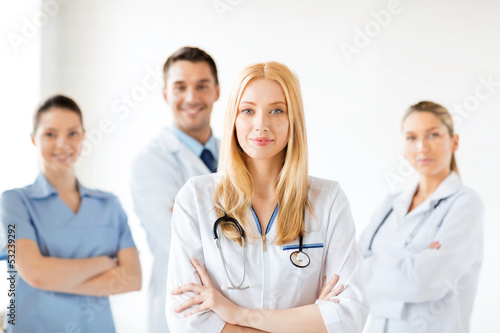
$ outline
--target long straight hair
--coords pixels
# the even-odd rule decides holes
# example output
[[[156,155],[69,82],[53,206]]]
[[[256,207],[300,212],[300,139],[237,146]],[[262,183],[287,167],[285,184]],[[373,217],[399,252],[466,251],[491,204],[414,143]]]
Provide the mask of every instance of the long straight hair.
[[[289,135],[281,170],[276,181],[276,199],[278,203],[279,210],[277,218],[277,235],[275,242],[279,245],[289,243],[304,233],[304,215],[306,207],[312,212],[312,208],[308,200],[308,157],[305,120],[299,80],[286,65],[275,62],[268,62],[247,66],[238,76],[233,86],[230,94],[226,112],[224,131],[219,168],[220,176],[215,189],[214,198],[216,213],[221,216],[225,213],[239,221],[246,234],[252,237],[258,237],[249,233],[251,229],[247,217],[253,193],[253,180],[245,163],[244,152],[238,142],[236,132],[235,123],[242,94],[245,88],[251,80],[260,79],[272,80],[279,83],[285,94],[289,120]],[[241,244],[239,233],[230,225],[225,225],[220,227],[227,237]]]
[[[428,112],[433,114],[440,119],[441,122],[445,125],[448,130],[450,137],[453,137],[454,133],[454,129],[452,117],[447,109],[441,105],[433,102],[427,101],[423,101],[411,106],[406,112],[403,118],[402,123],[404,122],[409,115],[415,112]],[[459,175],[459,173],[456,161],[455,155],[453,152],[452,155],[450,165],[450,169]]]

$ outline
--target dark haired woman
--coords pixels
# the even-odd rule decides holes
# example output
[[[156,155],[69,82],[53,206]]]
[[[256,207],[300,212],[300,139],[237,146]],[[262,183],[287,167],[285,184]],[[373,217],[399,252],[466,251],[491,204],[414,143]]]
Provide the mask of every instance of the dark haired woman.
[[[421,102],[409,108],[403,119],[402,126],[405,156],[419,174],[419,182],[399,193],[389,196],[374,215],[370,224],[363,234],[360,241],[361,250],[365,258],[363,263],[371,309],[371,316],[367,332],[444,332],[457,333],[469,331],[469,322],[482,260],[482,227],[483,205],[477,194],[463,185],[460,180],[454,154],[458,147],[458,136],[454,133],[451,115],[443,106],[432,102]]]
[[[4,192],[1,197],[2,245],[6,247],[9,255],[9,270],[15,271],[16,289],[14,297],[16,309],[15,321],[10,323],[7,315],[5,326],[8,332],[114,332],[115,328],[108,298],[109,295],[139,290],[141,286],[141,270],[138,256],[124,212],[117,198],[112,194],[86,188],[75,178],[74,165],[81,151],[84,138],[82,114],[77,104],[68,97],[57,95],[45,101],[35,114],[31,137],[41,156],[41,173],[32,185]]]

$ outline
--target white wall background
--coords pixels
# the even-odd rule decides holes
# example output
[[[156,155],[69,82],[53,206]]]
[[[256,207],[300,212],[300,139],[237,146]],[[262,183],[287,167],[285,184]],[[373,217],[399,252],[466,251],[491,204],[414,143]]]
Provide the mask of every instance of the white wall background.
[[[500,332],[498,275],[500,271],[496,254],[500,252],[500,200],[499,115],[500,95],[500,3],[493,0],[444,0],[430,1],[392,0],[359,1],[237,0],[133,1],[61,0],[43,1],[47,20],[31,34],[26,26],[39,16],[38,0],[1,4],[0,19],[2,23],[0,91],[3,105],[0,111],[0,191],[32,182],[36,175],[36,154],[29,141],[32,112],[40,100],[55,92],[72,96],[82,107],[89,136],[84,159],[79,168],[79,178],[87,185],[116,193],[129,214],[133,235],[140,250],[146,288],[151,260],[144,233],[133,211],[129,187],[130,162],[139,150],[171,121],[170,112],[161,96],[160,69],[170,53],[185,45],[201,47],[213,56],[219,67],[221,97],[215,106],[212,119],[214,132],[221,136],[225,103],[234,77],[246,64],[269,60],[281,61],[292,68],[301,79],[309,136],[310,174],[340,181],[350,200],[358,231],[363,230],[375,208],[385,195],[403,182],[390,183],[387,175],[409,180],[408,173],[401,160],[400,119],[406,107],[424,99],[439,102],[455,113],[461,142],[457,158],[463,181],[481,194],[485,204],[485,258],[472,320],[472,332]],[[112,298],[119,332],[141,332],[145,321],[145,291]],[[16,47],[9,41],[9,33],[30,37]],[[348,44],[358,52],[348,56],[341,50]],[[370,36],[363,39],[359,31],[366,31]],[[391,14],[380,19],[382,10]],[[481,80],[494,81],[488,87]]]

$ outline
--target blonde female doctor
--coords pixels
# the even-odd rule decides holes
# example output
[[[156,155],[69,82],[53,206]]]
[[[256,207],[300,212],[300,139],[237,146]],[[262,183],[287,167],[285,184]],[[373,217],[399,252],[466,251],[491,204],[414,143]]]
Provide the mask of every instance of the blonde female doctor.
[[[454,153],[458,147],[458,136],[454,133],[452,119],[448,111],[440,105],[432,102],[421,102],[409,108],[403,119],[402,126],[405,156],[419,174],[420,179],[418,183],[397,194],[389,196],[374,215],[370,224],[360,239],[360,246],[364,259],[363,264],[371,310],[367,332],[438,332],[460,333],[469,331],[469,322],[482,260],[483,241],[482,230],[483,204],[477,194],[462,184],[458,174]]]
[[[368,309],[362,280],[354,227],[348,202],[338,183],[307,176],[307,148],[304,115],[298,79],[286,66],[273,62],[250,65],[240,73],[230,95],[226,117],[225,132],[218,174],[192,178],[183,188],[176,199],[172,218],[172,243],[167,286],[167,320],[172,332],[361,332],[368,314]]]

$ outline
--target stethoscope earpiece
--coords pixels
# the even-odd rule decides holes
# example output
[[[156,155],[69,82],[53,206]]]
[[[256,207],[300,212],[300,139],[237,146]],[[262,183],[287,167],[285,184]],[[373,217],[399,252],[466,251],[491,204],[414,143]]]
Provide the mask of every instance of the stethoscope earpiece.
[[[250,283],[247,287],[229,287],[229,286],[225,284],[220,286],[223,291],[230,290],[244,290],[256,287],[254,283]]]

